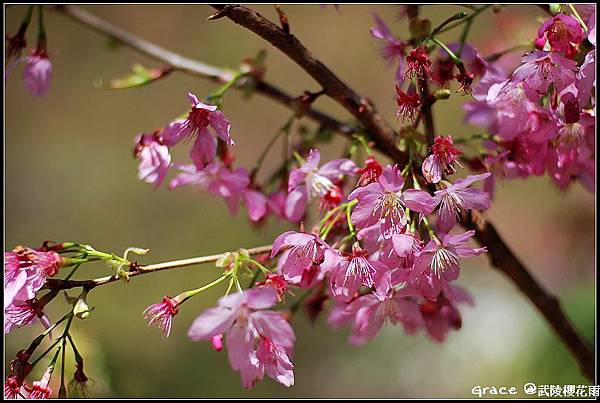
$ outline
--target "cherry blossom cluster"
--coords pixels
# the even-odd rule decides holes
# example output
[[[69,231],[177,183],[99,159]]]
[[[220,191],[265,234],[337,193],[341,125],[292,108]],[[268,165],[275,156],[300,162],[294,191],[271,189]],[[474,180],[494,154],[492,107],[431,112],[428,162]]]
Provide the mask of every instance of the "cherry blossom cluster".
[[[465,104],[466,121],[485,128],[492,138],[484,142],[485,152],[481,159],[485,169],[493,173],[493,178],[523,178],[547,174],[558,187],[564,188],[576,180],[591,192],[595,191],[595,11],[595,6],[577,6],[587,26],[587,34],[579,22],[572,15],[558,14],[548,19],[540,26],[534,49],[524,54],[521,59],[521,64],[510,74],[497,65],[489,65],[478,84],[473,88],[474,100]]]
[[[292,358],[294,333],[284,314],[269,309],[279,302],[285,305],[290,290],[296,295],[300,289],[311,295],[306,311],[314,318],[325,308],[326,301],[330,306],[329,323],[335,327],[349,324],[353,327],[350,343],[362,344],[373,338],[385,323],[401,325],[410,335],[423,328],[435,341],[443,341],[449,331],[461,328],[461,316],[457,307],[460,303],[473,303],[468,293],[453,282],[459,277],[461,260],[484,253],[486,248],[475,248],[468,245],[474,231],[458,232],[453,230],[461,213],[469,209],[486,210],[490,204],[488,193],[472,185],[491,174],[472,175],[451,182],[438,178],[438,190],[431,193],[422,189],[415,172],[408,166],[402,170],[396,165],[382,166],[374,157],[368,157],[361,169],[350,159],[336,159],[319,166],[320,152],[313,148],[301,165],[289,173],[288,188],[296,209],[303,214],[309,202],[319,206],[323,220],[310,231],[286,231],[274,240],[270,256],[263,259],[266,265],[273,264],[273,270],[264,273],[264,281],[253,283],[250,289],[227,295],[220,300],[217,307],[207,310],[196,319],[188,331],[189,339],[210,341],[215,350],[221,351],[224,339],[232,369],[240,372],[243,385],[248,388],[266,375],[287,386],[294,383]],[[172,321],[185,294],[149,306],[145,313],[150,324],[157,324],[167,337],[171,331]],[[441,165],[440,176],[452,165],[456,152],[449,137],[437,139],[422,167]],[[334,202],[329,196],[334,188],[340,198]],[[354,186],[350,186],[348,177],[354,177]]]
[[[230,133],[230,122],[217,106],[203,103],[194,94],[190,93],[191,108],[185,119],[179,119],[170,123],[163,129],[150,134],[137,135],[134,153],[139,162],[139,179],[144,182],[153,184],[158,187],[164,180],[169,170],[176,170],[175,174],[168,184],[169,190],[184,186],[189,186],[224,199],[231,214],[235,215],[241,203],[246,206],[249,218],[253,223],[263,220],[270,214],[297,222],[300,218],[297,203],[302,202],[290,196],[288,201],[284,192],[278,190],[265,195],[254,182],[252,173],[244,167],[233,168],[234,153],[231,149],[235,144]],[[193,142],[188,155],[193,163],[181,164],[172,161],[170,149],[179,143],[185,143]]]
[[[70,388],[83,396],[87,390],[87,378],[83,370],[83,360],[68,332],[73,317],[84,319],[88,316],[91,310],[86,301],[87,289],[77,297],[66,296],[67,301],[71,306],[70,312],[62,318],[53,323],[43,309],[57,296],[59,292],[46,289],[47,282],[57,276],[63,268],[72,267],[72,271],[64,279],[69,278],[81,264],[97,260],[104,260],[108,263],[125,265],[127,261],[114,255],[97,251],[90,246],[71,243],[51,244],[45,241],[42,246],[35,249],[24,246],[18,246],[11,251],[4,253],[4,335],[8,334],[18,328],[35,324],[39,320],[45,329],[26,349],[20,350],[10,364],[4,387],[4,398],[9,399],[43,399],[51,397],[53,392],[49,385],[61,348],[57,349],[41,379],[28,384],[26,379],[37,363],[61,341],[64,350],[68,339],[73,350],[77,367]],[[34,360],[33,356],[46,338],[52,339],[53,330],[62,322],[67,322],[66,330],[49,348]]]

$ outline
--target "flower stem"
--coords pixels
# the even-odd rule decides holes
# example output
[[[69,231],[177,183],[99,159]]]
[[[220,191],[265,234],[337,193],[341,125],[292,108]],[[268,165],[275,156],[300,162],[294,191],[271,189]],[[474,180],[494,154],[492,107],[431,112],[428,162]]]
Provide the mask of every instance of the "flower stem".
[[[568,3],[568,5],[575,17],[580,24],[584,30],[584,31],[588,32],[588,28],[587,26],[578,12],[575,8],[571,3]]]
[[[453,15],[443,22],[431,32],[430,37],[432,37],[437,34],[437,33],[442,32],[441,30],[450,23],[455,22],[453,21],[461,20],[464,18],[469,16],[466,12],[460,11]]]
[[[47,48],[47,37],[44,24],[43,15],[43,6],[39,5],[38,8],[39,12],[38,17],[38,33],[37,46],[37,50],[45,52]]]
[[[230,275],[224,275],[219,278],[208,284],[197,289],[191,290],[184,293],[182,293],[186,296],[177,304],[178,306],[182,304],[189,299],[194,296],[201,292],[213,287],[214,286],[220,283],[229,278],[230,278]]]
[[[436,38],[431,38],[431,40],[439,46],[445,51],[446,51],[451,58],[455,63],[458,66],[463,65],[463,64],[462,60],[443,43]]]
[[[259,157],[254,167],[251,172],[250,176],[254,179],[260,168],[266,156],[276,141],[282,134],[286,134],[290,132],[291,126],[293,121],[295,117],[295,114],[292,115],[287,121],[275,134],[271,139]]]
[[[31,366],[34,367],[36,366],[38,362],[50,352],[60,341],[62,340],[59,338],[53,342],[48,349],[43,352],[38,358],[31,363]]]
[[[491,7],[492,7],[492,4],[488,4],[481,7],[465,18],[459,21],[457,21],[453,24],[446,26],[436,32],[436,34],[440,34],[446,32],[455,28],[475,18],[482,12]]]
[[[31,5],[33,6],[30,6],[22,21],[18,32],[16,36],[24,37],[27,29],[30,24],[33,12],[33,10],[35,6]]]
[[[459,48],[457,52],[457,56],[459,59],[461,55],[463,50],[468,36],[473,22],[475,20],[471,19],[468,19],[463,30],[461,34]]]

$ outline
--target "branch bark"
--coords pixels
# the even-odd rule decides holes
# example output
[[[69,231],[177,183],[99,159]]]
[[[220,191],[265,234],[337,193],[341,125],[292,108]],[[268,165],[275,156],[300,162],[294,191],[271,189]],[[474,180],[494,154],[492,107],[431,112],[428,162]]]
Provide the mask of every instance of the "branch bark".
[[[504,241],[490,222],[486,222],[478,211],[472,210],[463,215],[461,222],[467,229],[474,230],[477,240],[488,249],[488,256],[493,267],[498,269],[510,278],[515,285],[526,295],[542,314],[546,320],[552,327],[569,350],[576,359],[583,375],[593,383],[595,379],[595,363],[594,354],[584,339],[577,332],[563,311],[557,298],[545,290],[533,277]]]
[[[296,37],[286,32],[254,11],[245,7],[230,5],[215,5],[219,12],[217,17],[226,17],[257,34],[279,49],[294,61],[321,85],[329,96],[339,103],[361,122],[376,144],[376,148],[403,166],[408,159],[406,155],[397,149],[395,140],[396,134],[377,112],[374,106],[356,93],[305,48]],[[482,246],[486,246],[492,266],[504,273],[532,301],[576,359],[584,375],[593,383],[595,378],[595,360],[591,349],[577,332],[561,308],[556,298],[541,287],[504,241],[491,223],[485,221],[477,211],[470,211],[463,215],[462,223],[465,228],[475,230],[477,240]],[[226,71],[184,57],[157,46],[117,27],[76,6],[55,6],[56,10],[93,29],[104,35],[115,38],[132,49],[165,63],[177,70],[214,81],[227,81]],[[310,118],[333,130],[349,136],[357,130],[353,127],[345,125],[333,118],[310,107],[307,114]],[[267,82],[259,82],[257,88],[258,92],[289,107],[294,107],[295,98]],[[426,108],[425,112],[427,119],[432,118],[430,109]],[[106,278],[101,281],[110,282],[117,280]]]

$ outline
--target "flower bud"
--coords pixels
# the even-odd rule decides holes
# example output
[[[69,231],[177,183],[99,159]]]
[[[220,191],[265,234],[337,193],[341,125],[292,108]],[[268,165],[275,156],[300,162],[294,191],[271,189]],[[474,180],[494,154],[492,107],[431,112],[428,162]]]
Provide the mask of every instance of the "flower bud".
[[[127,260],[127,256],[130,252],[139,255],[143,255],[147,254],[150,250],[151,249],[146,249],[135,247],[129,247],[125,250],[124,255],[124,259]]]
[[[73,311],[74,315],[80,319],[84,319],[88,317],[92,309],[88,304],[86,298],[86,292],[84,292],[77,300],[74,306]]]
[[[443,100],[448,99],[451,95],[451,91],[448,89],[439,89],[435,91],[433,95],[436,100]]]
[[[219,335],[216,335],[211,338],[211,345],[212,347],[215,351],[219,352],[222,350],[223,346],[223,335],[221,334],[217,334]]]
[[[562,5],[560,4],[556,4],[549,4],[549,10],[550,14],[555,15],[561,13],[562,9]]]

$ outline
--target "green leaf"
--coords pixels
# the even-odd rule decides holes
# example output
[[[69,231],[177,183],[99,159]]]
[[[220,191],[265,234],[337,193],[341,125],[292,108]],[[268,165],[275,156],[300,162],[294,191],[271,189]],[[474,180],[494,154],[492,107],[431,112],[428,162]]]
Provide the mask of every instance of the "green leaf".
[[[171,68],[160,68],[148,69],[139,64],[134,64],[131,69],[133,73],[123,78],[119,78],[110,80],[106,83],[101,79],[98,80],[96,85],[101,88],[106,89],[125,89],[139,87],[146,85],[152,82],[163,78],[171,72]]]
[[[232,264],[235,259],[235,255],[234,254],[230,252],[226,252],[216,261],[215,266],[218,267],[223,268],[228,267]]]
[[[147,254],[150,250],[151,249],[146,249],[135,247],[129,247],[125,250],[123,258],[127,261],[127,257],[130,252],[139,255],[143,255]]]

